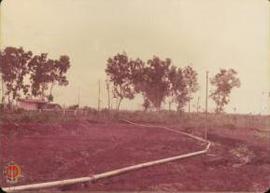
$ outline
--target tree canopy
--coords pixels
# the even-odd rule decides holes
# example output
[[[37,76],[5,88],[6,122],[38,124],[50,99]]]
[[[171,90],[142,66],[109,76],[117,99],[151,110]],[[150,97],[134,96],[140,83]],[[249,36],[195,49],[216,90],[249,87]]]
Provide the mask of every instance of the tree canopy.
[[[23,48],[6,47],[2,52],[1,50],[0,61],[0,71],[2,76],[2,80],[4,81],[6,87],[6,91],[5,95],[7,95],[9,101],[11,101],[21,96],[21,94],[27,94],[29,90],[30,85],[26,84],[24,80],[29,71],[28,65],[33,55],[31,51],[26,51],[25,52]]]
[[[210,96],[214,101],[216,104],[216,112],[219,113],[224,111],[224,106],[229,103],[230,99],[230,95],[231,91],[234,87],[239,88],[241,84],[239,78],[235,77],[237,76],[237,72],[233,69],[227,69],[229,70],[221,69],[220,72],[215,75],[210,81],[210,83],[216,88],[211,92]]]
[[[113,93],[116,98],[118,98],[118,107],[117,107],[119,110],[121,102],[124,98],[133,99],[134,97],[135,91],[132,82],[132,72],[131,63],[126,53],[122,53],[124,54],[118,54],[113,57],[108,59],[107,62],[107,66],[106,70],[105,70],[108,76],[110,81],[113,82]]]
[[[184,106],[192,99],[192,94],[194,93],[198,90],[197,73],[191,66],[187,66],[183,68],[178,68],[178,69],[174,66],[172,66],[169,73],[169,78],[171,83],[170,87],[171,93],[172,98],[173,96],[173,101],[177,103],[177,108],[179,111],[183,111]]]
[[[166,97],[171,96],[178,106],[178,110],[182,110],[186,103],[192,99],[192,94],[198,90],[197,73],[189,66],[183,68],[178,68],[173,65],[170,58],[161,59],[160,57],[154,56],[145,63],[139,57],[135,60],[128,57],[126,53],[118,54],[108,59],[107,64],[106,72],[114,86],[114,92],[120,100],[119,99],[118,109],[123,98],[131,99],[135,98],[135,94],[141,94],[144,99],[143,106],[146,111],[151,106],[159,110],[160,110],[162,103],[165,102]]]
[[[48,53],[43,53],[39,55],[35,55],[30,51],[25,51],[22,47],[18,48],[14,47],[6,47],[4,50],[0,51],[0,71],[5,87],[5,97],[7,97],[10,104],[16,99],[25,96],[30,96],[42,98],[46,97],[51,100],[53,100],[52,91],[53,86],[57,83],[61,86],[65,86],[68,85],[68,81],[66,75],[67,72],[70,67],[70,60],[68,56],[64,55],[60,56],[58,60],[48,58]],[[49,94],[45,92],[49,90]],[[50,90],[48,89],[50,84]]]

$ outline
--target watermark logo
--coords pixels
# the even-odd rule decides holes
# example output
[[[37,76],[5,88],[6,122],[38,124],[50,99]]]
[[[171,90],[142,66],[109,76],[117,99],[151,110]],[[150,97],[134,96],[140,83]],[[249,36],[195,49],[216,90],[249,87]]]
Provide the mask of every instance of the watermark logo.
[[[22,171],[20,166],[14,162],[10,162],[4,169],[4,175],[6,178],[7,183],[11,183],[13,184],[18,182],[18,180],[22,175]]]

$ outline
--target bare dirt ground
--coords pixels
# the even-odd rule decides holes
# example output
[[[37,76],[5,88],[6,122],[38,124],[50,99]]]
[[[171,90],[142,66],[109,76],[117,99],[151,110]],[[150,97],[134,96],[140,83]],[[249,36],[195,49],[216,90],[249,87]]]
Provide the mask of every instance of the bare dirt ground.
[[[17,185],[43,182],[87,176],[139,163],[204,149],[204,145],[192,139],[158,128],[145,128],[121,123],[113,124],[92,123],[87,121],[58,124],[22,124],[6,123],[1,125],[0,139],[1,143],[1,171],[9,161],[14,161],[22,167],[23,176]],[[61,190],[126,191],[233,191],[264,191],[270,187],[270,153],[269,132],[247,129],[221,130],[217,128],[209,130],[209,140],[213,142],[208,154],[177,161],[132,172],[93,183],[80,184],[58,188],[57,190]],[[1,186],[8,186],[3,175],[1,175],[0,182]],[[180,130],[184,129],[179,126],[170,126]]]

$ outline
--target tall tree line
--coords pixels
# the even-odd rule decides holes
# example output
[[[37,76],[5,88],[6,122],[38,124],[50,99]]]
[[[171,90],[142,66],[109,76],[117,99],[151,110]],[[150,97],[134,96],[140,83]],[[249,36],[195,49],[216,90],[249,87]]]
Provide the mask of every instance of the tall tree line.
[[[172,64],[171,58],[160,59],[162,58],[155,56],[145,62],[140,59],[141,58],[133,59],[128,57],[126,53],[116,54],[115,56],[108,58],[106,72],[113,85],[113,95],[118,98],[118,110],[121,103],[124,98],[133,99],[136,94],[142,94],[144,101],[143,106],[146,110],[151,106],[159,110],[160,110],[162,104],[168,97],[171,103],[176,103],[179,111],[182,111],[187,102],[192,99],[192,94],[198,90],[197,72],[190,66],[187,66],[183,68],[178,68]]]
[[[154,56],[145,62],[139,58],[135,59],[128,57],[126,53],[124,52],[108,58],[105,71],[109,80],[113,85],[113,96],[118,99],[118,104],[117,109],[119,110],[122,100],[126,98],[130,100],[134,98],[136,94],[142,94],[144,101],[142,105],[146,111],[149,107],[153,107],[157,110],[160,110],[162,104],[167,100],[171,104],[176,104],[178,111],[183,111],[185,106],[193,99],[193,95],[199,90],[198,77],[198,73],[189,65],[182,67],[177,67],[172,64],[172,60],[169,58],[162,59],[158,56]],[[234,87],[240,87],[240,81],[235,70],[231,69],[226,70],[222,68],[214,77],[209,80],[213,88],[211,91],[210,98],[216,103],[216,112],[219,113],[224,111],[224,106],[228,104],[231,91]]]

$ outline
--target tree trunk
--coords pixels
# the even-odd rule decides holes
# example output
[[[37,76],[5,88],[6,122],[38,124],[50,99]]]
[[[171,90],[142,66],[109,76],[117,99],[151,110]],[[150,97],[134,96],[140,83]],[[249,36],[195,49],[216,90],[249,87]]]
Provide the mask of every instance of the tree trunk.
[[[55,84],[53,83],[52,82],[50,89],[50,95],[52,95],[52,91]]]
[[[9,93],[8,98],[8,109],[11,110],[12,106],[12,99]]]
[[[4,89],[4,85],[3,76],[1,76],[1,95],[2,93],[1,98],[1,103],[4,104],[5,97],[4,94],[5,96]]]
[[[45,97],[45,84],[43,82],[41,90],[42,88],[41,93],[42,101]]]
[[[171,111],[171,106],[172,102],[170,100],[169,102],[169,111]]]
[[[108,104],[108,110],[112,109],[111,108],[111,104],[110,91],[110,87],[109,82],[106,82],[106,86],[107,92],[108,102],[107,100]]]
[[[118,102],[117,109],[119,111],[121,103],[123,99],[124,98],[120,98]]]

